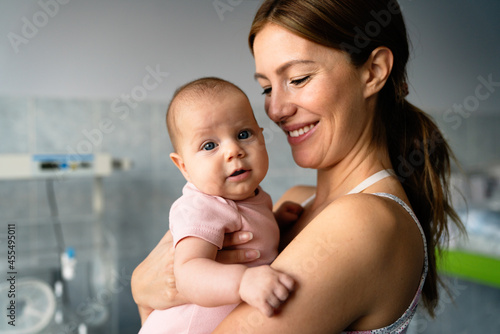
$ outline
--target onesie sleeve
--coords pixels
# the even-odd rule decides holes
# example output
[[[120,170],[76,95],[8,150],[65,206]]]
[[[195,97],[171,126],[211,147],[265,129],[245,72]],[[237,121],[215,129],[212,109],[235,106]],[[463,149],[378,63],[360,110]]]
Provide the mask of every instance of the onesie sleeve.
[[[173,236],[174,248],[179,241],[186,237],[197,237],[213,244],[220,249],[223,247],[224,234],[240,230],[242,225],[241,216],[234,202],[220,197],[207,195],[186,186],[183,190],[183,195],[179,199],[175,201],[171,208],[169,218],[169,226]]]

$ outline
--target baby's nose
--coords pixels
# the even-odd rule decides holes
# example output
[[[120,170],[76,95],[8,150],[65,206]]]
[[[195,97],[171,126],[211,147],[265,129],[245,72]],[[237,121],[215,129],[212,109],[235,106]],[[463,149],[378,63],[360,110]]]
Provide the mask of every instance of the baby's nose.
[[[226,160],[230,161],[235,158],[242,158],[245,156],[245,152],[243,148],[237,143],[236,142],[232,142],[227,144],[226,151],[225,150]]]

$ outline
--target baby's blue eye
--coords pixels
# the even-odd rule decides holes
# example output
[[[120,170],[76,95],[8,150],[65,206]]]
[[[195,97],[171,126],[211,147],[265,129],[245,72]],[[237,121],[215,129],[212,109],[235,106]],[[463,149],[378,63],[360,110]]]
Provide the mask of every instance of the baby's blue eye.
[[[238,134],[238,139],[246,139],[250,138],[251,134],[250,131],[246,130],[242,131]]]
[[[212,150],[216,148],[216,144],[212,142],[208,142],[203,145],[202,150],[204,150],[208,151]]]

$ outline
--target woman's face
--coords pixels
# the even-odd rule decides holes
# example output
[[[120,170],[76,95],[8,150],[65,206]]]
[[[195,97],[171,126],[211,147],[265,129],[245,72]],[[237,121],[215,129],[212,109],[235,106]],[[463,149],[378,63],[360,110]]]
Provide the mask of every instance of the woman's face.
[[[254,52],[256,67],[255,77],[264,90],[265,98],[265,109],[269,117],[284,130],[291,148],[294,159],[299,166],[310,168],[320,169],[332,167],[342,160],[362,149],[364,142],[371,137],[371,122],[373,115],[369,108],[363,84],[367,74],[362,67],[358,69],[351,65],[348,55],[343,52],[317,44],[296,35],[278,25],[267,24],[257,35],[254,41]]]

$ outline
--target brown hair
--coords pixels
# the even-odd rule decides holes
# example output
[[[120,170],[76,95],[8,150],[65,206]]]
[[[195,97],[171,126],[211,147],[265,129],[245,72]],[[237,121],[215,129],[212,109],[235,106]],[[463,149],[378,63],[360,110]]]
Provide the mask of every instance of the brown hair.
[[[192,81],[185,84],[176,89],[167,109],[166,118],[166,122],[169,135],[173,148],[177,153],[178,149],[177,136],[180,130],[177,126],[176,120],[176,116],[179,111],[179,104],[184,103],[197,99],[211,97],[215,97],[224,92],[239,92],[245,96],[248,100],[247,96],[239,87],[232,83],[223,79],[215,77],[204,77]]]
[[[409,44],[404,20],[399,6],[396,0],[371,0],[359,1],[337,0],[266,0],[261,6],[255,16],[249,35],[249,45],[253,54],[253,45],[256,35],[269,23],[277,24],[302,37],[319,44],[346,52],[350,57],[352,64],[357,67],[365,63],[375,48],[385,46],[393,52],[394,64],[389,78],[378,95],[376,113],[373,132],[375,142],[382,147],[387,147],[391,161],[396,173],[423,228],[427,243],[427,250],[429,258],[429,269],[423,291],[423,302],[432,316],[438,300],[438,284],[439,280],[436,267],[436,250],[439,254],[441,247],[440,243],[448,238],[448,216],[463,232],[463,226],[457,214],[450,204],[449,178],[450,174],[450,158],[455,158],[437,126],[428,115],[407,101],[406,66],[409,56]]]

